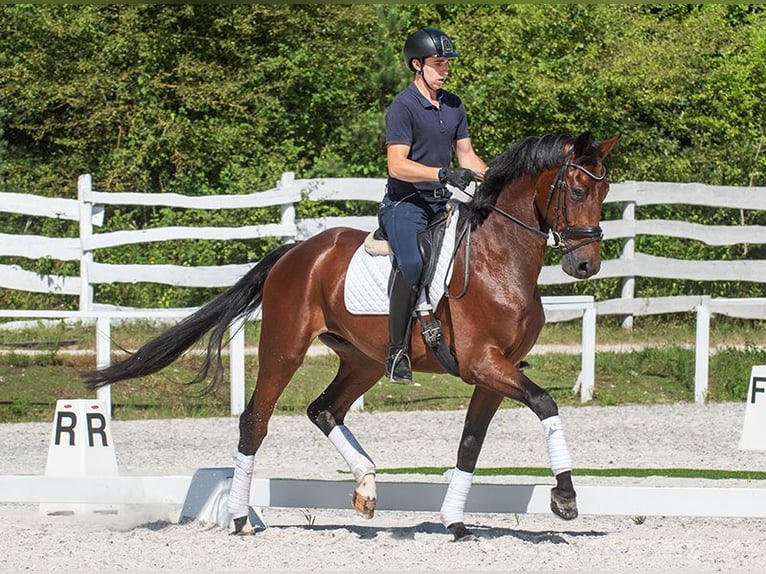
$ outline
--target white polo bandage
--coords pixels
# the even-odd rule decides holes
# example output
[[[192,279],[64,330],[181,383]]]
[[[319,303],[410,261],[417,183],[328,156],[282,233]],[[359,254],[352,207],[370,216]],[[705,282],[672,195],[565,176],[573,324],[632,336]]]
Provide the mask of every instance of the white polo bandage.
[[[472,483],[473,473],[465,472],[456,468],[452,471],[449,485],[441,508],[440,514],[443,525],[446,527],[464,520],[464,509],[466,502]]]
[[[544,419],[541,421],[547,445],[550,464],[554,475],[555,476],[563,472],[572,470],[572,460],[565,440],[562,421],[558,415]]]
[[[228,510],[233,519],[248,515],[250,492],[252,476],[254,467],[254,455],[245,455],[237,451],[233,454],[234,462],[234,473],[230,489],[228,500]]]
[[[375,464],[361,446],[348,428],[344,425],[337,425],[329,433],[328,438],[348,465],[358,484],[365,475],[375,473]]]

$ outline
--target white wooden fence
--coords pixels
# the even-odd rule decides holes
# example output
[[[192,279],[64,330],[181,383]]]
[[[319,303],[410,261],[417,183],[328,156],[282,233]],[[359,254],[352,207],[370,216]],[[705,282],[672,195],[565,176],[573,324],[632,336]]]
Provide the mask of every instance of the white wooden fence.
[[[304,239],[338,224],[372,231],[377,225],[376,216],[306,219],[295,219],[295,205],[304,197],[310,200],[353,200],[378,202],[384,193],[385,179],[297,179],[285,172],[275,188],[251,194],[192,197],[169,194],[135,193],[107,193],[94,190],[89,174],[78,178],[78,199],[46,198],[28,194],[3,193],[0,197],[0,212],[79,221],[79,237],[69,238],[0,234],[0,257],[50,258],[62,261],[79,261],[79,274],[69,276],[36,274],[15,265],[0,265],[0,288],[79,296],[79,311],[65,312],[17,310],[0,310],[0,317],[98,320],[97,364],[102,367],[110,361],[109,331],[114,319],[182,317],[195,309],[130,309],[111,303],[94,301],[94,287],[99,284],[145,282],[192,287],[229,287],[250,268],[250,264],[197,267],[143,264],[117,265],[99,263],[96,254],[101,249],[128,244],[185,239],[231,240],[272,236],[287,239]],[[622,218],[602,222],[606,239],[622,239],[624,244],[620,258],[603,261],[598,278],[620,277],[624,286],[620,298],[595,302],[591,296],[544,297],[547,321],[583,320],[582,370],[578,382],[583,402],[592,398],[594,372],[596,315],[635,316],[694,311],[698,314],[695,378],[695,401],[704,402],[707,393],[710,319],[716,314],[766,320],[766,298],[730,299],[711,298],[705,294],[679,297],[634,298],[634,281],[638,276],[699,280],[749,280],[766,284],[766,261],[686,261],[656,257],[637,252],[634,241],[638,235],[660,235],[691,238],[712,245],[766,243],[766,226],[709,226],[676,221],[638,219],[637,208],[654,204],[681,204],[756,210],[766,209],[766,188],[742,188],[687,184],[630,182],[613,184],[607,202],[622,203]],[[281,220],[269,224],[240,227],[170,227],[97,233],[107,205],[160,206],[216,210],[280,206]],[[244,335],[240,329],[231,346],[232,415],[244,409]],[[566,284],[574,281],[556,265],[543,267],[539,280],[540,285]]]

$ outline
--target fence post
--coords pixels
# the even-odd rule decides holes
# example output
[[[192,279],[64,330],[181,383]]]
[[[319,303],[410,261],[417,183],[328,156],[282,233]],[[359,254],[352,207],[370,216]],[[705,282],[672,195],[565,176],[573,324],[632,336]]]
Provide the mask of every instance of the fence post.
[[[592,301],[585,309],[582,318],[582,347],[581,370],[581,402],[587,402],[592,400],[595,377],[596,323],[597,313],[595,303]]]
[[[296,218],[296,211],[294,203],[280,205],[281,219],[281,225],[290,226],[294,229],[294,238],[297,237]],[[294,185],[295,173],[293,172],[284,172],[276,186],[280,189],[288,189]]]
[[[230,347],[230,409],[231,415],[235,416],[239,415],[244,411],[245,405],[245,326],[248,318],[241,318],[231,324],[230,329],[230,339],[229,343]]]
[[[635,211],[636,203],[634,199],[623,204],[623,208],[622,219],[631,223],[631,237],[627,238],[623,241],[623,246],[621,259],[630,261],[634,264],[635,256]],[[635,276],[622,277],[622,282],[621,299],[634,299],[635,293]],[[632,313],[623,317],[622,323],[622,327],[627,330],[632,330],[634,318]]]
[[[93,261],[93,251],[84,249],[84,239],[89,238],[92,234],[92,229],[93,205],[90,201],[87,196],[91,192],[92,186],[92,179],[90,174],[83,174],[78,177],[79,226],[80,246],[80,288],[79,311],[91,311],[93,302],[94,291],[89,279],[88,270],[88,265]]]
[[[100,369],[110,366],[111,362],[111,316],[99,316],[96,320],[96,367]],[[103,400],[110,418],[112,413],[111,384],[97,390],[97,398]]]
[[[355,412],[360,412],[364,410],[364,394],[363,394],[355,400],[352,404],[350,408],[350,411]]]
[[[702,296],[697,309],[696,341],[695,356],[695,403],[705,403],[708,392],[709,364],[709,333],[711,313],[710,302],[710,296]]]

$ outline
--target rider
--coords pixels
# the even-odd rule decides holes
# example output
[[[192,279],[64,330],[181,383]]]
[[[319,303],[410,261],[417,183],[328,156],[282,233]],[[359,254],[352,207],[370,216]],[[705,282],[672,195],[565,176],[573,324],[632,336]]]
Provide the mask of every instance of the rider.
[[[436,28],[426,27],[415,31],[406,41],[403,51],[405,63],[414,75],[413,83],[396,96],[386,116],[386,133],[388,177],[387,190],[380,207],[379,220],[394,253],[394,276],[390,288],[389,328],[390,345],[385,374],[392,382],[407,383],[412,381],[409,347],[411,319],[417,298],[417,287],[424,264],[417,244],[417,235],[446,204],[451,194],[444,185],[449,184],[463,190],[473,181],[481,178],[488,167],[473,149],[465,110],[460,98],[442,88],[449,74],[449,59],[459,57],[448,34]],[[460,167],[451,167],[454,152]]]

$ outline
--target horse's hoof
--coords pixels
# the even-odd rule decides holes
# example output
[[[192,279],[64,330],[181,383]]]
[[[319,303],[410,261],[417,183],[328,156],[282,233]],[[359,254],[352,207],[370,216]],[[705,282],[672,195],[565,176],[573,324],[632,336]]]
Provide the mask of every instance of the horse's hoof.
[[[378,502],[377,499],[368,497],[361,494],[355,490],[354,493],[354,509],[365,518],[372,518],[375,514],[375,506]]]
[[[465,526],[463,522],[459,522],[451,524],[447,527],[454,537],[453,542],[461,542],[472,541],[476,540],[476,536]]]
[[[363,517],[369,519],[373,518],[376,505],[376,498],[372,498],[361,495],[358,491],[354,491],[353,500],[353,508]]]
[[[572,520],[578,517],[578,510],[576,500],[576,494],[565,495],[555,487],[551,489],[551,501],[550,506],[553,513],[566,520]]]
[[[251,535],[255,533],[255,529],[249,528],[248,521],[248,516],[246,515],[241,517],[233,519],[234,527],[234,531],[229,534],[234,535],[240,536]]]
[[[373,518],[377,500],[376,491],[375,477],[374,473],[368,473],[362,477],[354,491],[353,498],[353,508],[363,517],[369,519]]]

